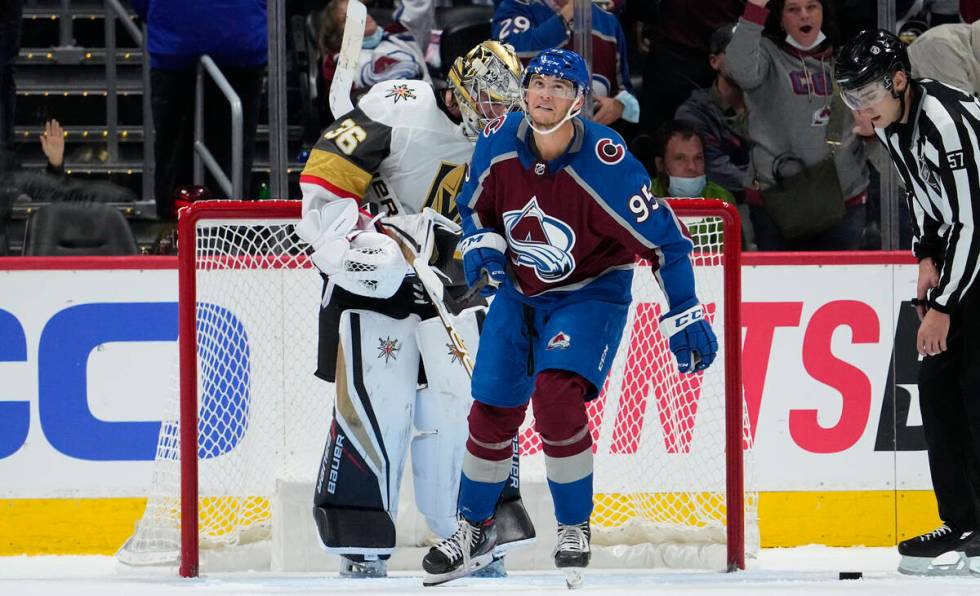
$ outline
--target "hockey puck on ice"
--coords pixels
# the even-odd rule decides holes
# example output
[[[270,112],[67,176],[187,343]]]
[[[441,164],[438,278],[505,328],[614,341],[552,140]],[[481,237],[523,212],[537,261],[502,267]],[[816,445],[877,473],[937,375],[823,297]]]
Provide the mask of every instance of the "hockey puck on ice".
[[[843,571],[839,573],[839,580],[851,580],[862,579],[864,573],[857,571]]]

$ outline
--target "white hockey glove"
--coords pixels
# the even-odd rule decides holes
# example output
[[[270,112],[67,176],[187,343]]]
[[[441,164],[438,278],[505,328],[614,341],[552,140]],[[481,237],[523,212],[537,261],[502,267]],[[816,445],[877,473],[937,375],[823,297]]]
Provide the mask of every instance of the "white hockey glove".
[[[707,368],[714,361],[718,348],[717,338],[705,318],[705,311],[701,303],[683,310],[677,309],[667,312],[660,320],[661,333],[669,339],[669,347],[678,362],[678,368],[681,373],[693,373]]]
[[[354,230],[359,218],[357,203],[349,199],[328,202],[319,208],[308,211],[296,228],[297,235],[313,247],[310,257],[315,266],[339,286],[355,294],[376,298],[388,298],[396,292],[406,272],[406,264],[396,243],[385,235],[371,231]]]
[[[473,287],[478,283],[485,271],[489,278],[489,283],[480,292],[481,296],[487,297],[493,295],[500,284],[506,280],[506,263],[505,252],[507,248],[506,240],[500,235],[487,229],[482,229],[476,233],[466,237],[459,243],[459,249],[463,256],[463,264],[467,285]]]

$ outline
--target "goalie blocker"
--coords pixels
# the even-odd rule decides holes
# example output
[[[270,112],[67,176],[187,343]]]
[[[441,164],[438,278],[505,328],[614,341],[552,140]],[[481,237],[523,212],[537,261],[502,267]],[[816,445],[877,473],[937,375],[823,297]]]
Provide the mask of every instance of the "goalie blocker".
[[[456,498],[466,438],[465,420],[471,404],[468,377],[449,347],[449,338],[427,301],[418,299],[423,295],[410,275],[391,299],[369,300],[327,283],[327,306],[321,310],[320,359],[317,375],[336,384],[337,399],[333,421],[315,486],[314,517],[322,547],[328,552],[357,560],[388,557],[395,549],[395,525],[401,476],[407,454],[411,448],[416,503],[432,531],[444,539],[456,529]],[[520,499],[516,445],[513,467],[496,512],[501,533],[498,552],[532,540],[535,532]],[[454,317],[468,348],[475,351],[485,312],[484,307],[473,307]]]

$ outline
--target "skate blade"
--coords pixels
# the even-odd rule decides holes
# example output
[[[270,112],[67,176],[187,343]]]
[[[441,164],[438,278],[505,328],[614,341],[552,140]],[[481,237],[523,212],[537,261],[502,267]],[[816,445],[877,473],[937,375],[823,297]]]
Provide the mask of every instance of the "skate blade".
[[[566,584],[569,589],[576,589],[581,588],[584,582],[584,577],[583,568],[563,568],[562,570],[565,576]]]
[[[467,567],[462,567],[456,570],[448,572],[444,574],[430,574],[427,571],[423,579],[423,586],[427,587],[431,587],[443,584],[453,580],[471,575],[480,569],[490,564],[493,559],[492,551],[478,557],[471,559]]]
[[[980,555],[971,557],[967,557],[968,563],[968,569],[971,574],[976,577],[980,577]]]
[[[972,571],[966,558],[963,553],[957,552],[958,558],[954,563],[935,563],[935,558],[921,557],[902,556],[898,569],[899,573],[906,575],[929,576],[953,576],[968,575]],[[976,566],[980,567],[980,563]]]

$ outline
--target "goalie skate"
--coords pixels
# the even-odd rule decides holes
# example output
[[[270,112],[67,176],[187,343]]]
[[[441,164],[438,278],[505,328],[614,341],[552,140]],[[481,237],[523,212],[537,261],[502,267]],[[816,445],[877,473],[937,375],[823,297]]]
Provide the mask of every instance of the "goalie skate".
[[[944,524],[935,530],[901,542],[898,548],[901,558],[898,569],[900,573],[911,575],[961,575],[969,572],[967,555],[963,552],[969,543],[973,551],[972,543],[976,543],[977,554],[980,555],[980,534],[973,530],[958,531]],[[949,553],[955,553],[957,559],[953,562],[940,562],[936,560]]]
[[[382,578],[387,577],[387,567],[386,560],[377,558],[370,560],[363,556],[352,555],[350,556],[340,556],[340,563],[339,576],[347,578]]]
[[[980,532],[974,532],[974,535],[968,543],[964,545],[964,549],[963,553],[966,559],[968,569],[970,573],[977,577],[980,577]]]

